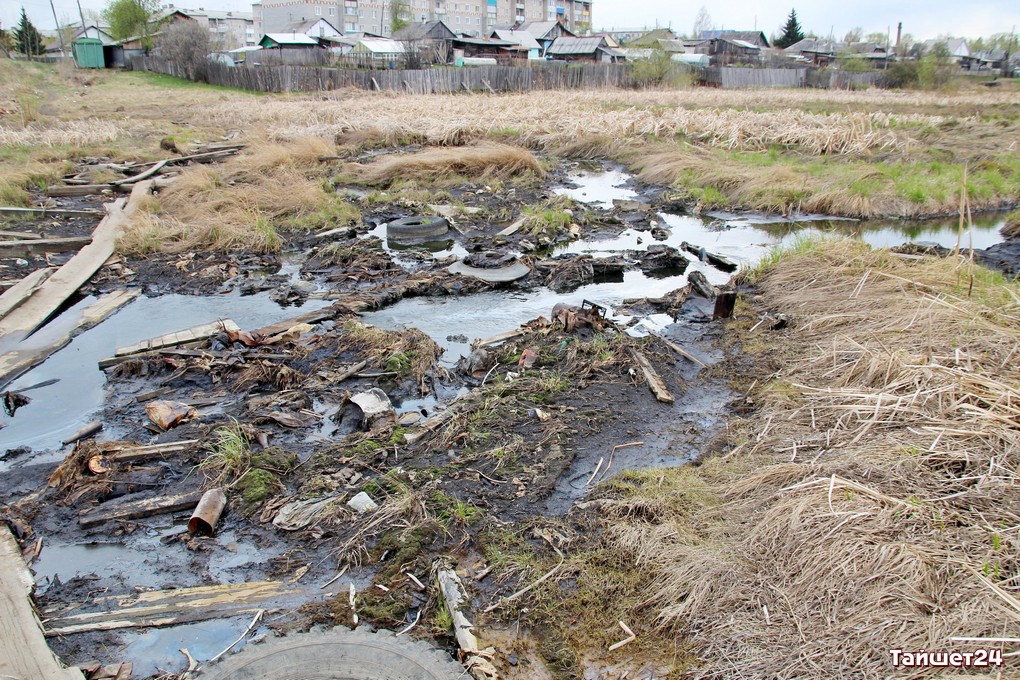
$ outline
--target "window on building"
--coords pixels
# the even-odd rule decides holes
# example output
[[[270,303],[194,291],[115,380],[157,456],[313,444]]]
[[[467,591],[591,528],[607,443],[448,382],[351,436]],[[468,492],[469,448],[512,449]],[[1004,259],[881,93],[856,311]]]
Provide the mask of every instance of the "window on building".
[[[335,14],[335,9],[334,7],[330,7],[329,6],[328,11],[329,16],[334,16]]]
[[[455,17],[455,22],[458,24],[462,23],[461,22],[461,18],[459,15]]]
[[[317,6],[314,7],[314,12],[316,16],[321,16],[322,12],[321,11],[321,7]]]

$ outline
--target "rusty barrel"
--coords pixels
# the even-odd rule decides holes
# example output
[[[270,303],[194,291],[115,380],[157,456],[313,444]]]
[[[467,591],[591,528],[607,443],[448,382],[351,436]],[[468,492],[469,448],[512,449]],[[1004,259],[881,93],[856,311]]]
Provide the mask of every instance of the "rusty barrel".
[[[209,536],[213,534],[215,526],[226,505],[226,496],[222,489],[214,488],[204,493],[188,522],[188,531],[192,534],[199,534]]]

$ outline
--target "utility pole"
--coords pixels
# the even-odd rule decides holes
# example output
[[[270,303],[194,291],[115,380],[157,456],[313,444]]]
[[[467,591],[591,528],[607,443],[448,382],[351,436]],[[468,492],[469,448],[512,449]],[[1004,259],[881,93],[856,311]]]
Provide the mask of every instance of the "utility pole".
[[[1010,59],[1013,49],[1013,45],[1016,35],[1016,25],[1014,24],[1011,31],[1010,38],[1007,49],[1005,51],[1002,72],[1002,76],[1006,78],[1011,77]]]
[[[77,4],[82,25],[83,35],[87,30],[84,15],[81,7],[80,0],[78,0]]]
[[[66,57],[66,50],[64,42],[63,35],[54,7],[53,0],[50,0],[51,9],[53,16],[61,48],[62,57]]]

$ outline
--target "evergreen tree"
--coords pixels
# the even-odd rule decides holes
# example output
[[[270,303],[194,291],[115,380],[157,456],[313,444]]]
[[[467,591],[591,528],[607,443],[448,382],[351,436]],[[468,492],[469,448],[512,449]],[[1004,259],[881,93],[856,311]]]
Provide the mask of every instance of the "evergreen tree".
[[[804,35],[796,15],[795,9],[792,9],[783,30],[783,34],[773,43],[775,47],[784,49],[804,39]]]
[[[43,44],[41,35],[27,17],[24,7],[22,7],[20,21],[18,26],[14,31],[14,36],[17,50],[29,57],[43,53]]]

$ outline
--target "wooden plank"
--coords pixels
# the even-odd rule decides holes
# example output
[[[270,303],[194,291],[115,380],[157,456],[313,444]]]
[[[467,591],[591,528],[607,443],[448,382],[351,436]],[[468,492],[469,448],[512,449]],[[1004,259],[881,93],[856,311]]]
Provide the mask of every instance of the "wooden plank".
[[[78,250],[92,241],[92,237],[67,237],[65,238],[48,238],[0,241],[0,257],[12,257],[29,258],[40,253],[58,253]]]
[[[521,328],[501,333],[485,339],[481,339],[472,344],[472,348],[482,348],[497,344],[520,337],[526,334],[528,330]]]
[[[632,349],[631,354],[640,367],[650,389],[655,396],[657,400],[663,403],[674,403],[675,399],[649,361],[639,350]]]
[[[95,229],[91,243],[83,248],[44,283],[31,299],[0,320],[0,336],[13,336],[22,339],[33,332],[47,321],[51,315],[93,275],[114,252],[116,241],[128,221],[137,209],[142,198],[148,194],[152,180],[146,180],[135,185],[128,202],[114,201],[109,213]],[[0,380],[5,375],[0,368]]]
[[[236,323],[229,319],[224,319],[204,324],[187,329],[166,334],[139,342],[116,350],[114,357],[118,358],[155,350],[171,347],[198,340],[202,340],[221,332],[232,331],[236,332],[240,330]]]
[[[252,331],[253,334],[268,336],[273,336],[286,331],[293,327],[304,323],[313,324],[318,322],[335,318],[338,310],[331,306],[321,309],[299,315],[290,319],[266,326]]]
[[[77,209],[59,209],[40,207],[0,207],[0,214],[6,214],[25,217],[40,216],[40,217],[51,216],[82,217],[102,217],[105,213],[99,210]]]
[[[5,316],[20,305],[32,295],[53,272],[53,268],[42,268],[30,273],[13,286],[0,295],[0,318]]]
[[[34,586],[34,581],[23,560],[19,547],[7,527],[3,524],[0,528],[0,626],[4,632],[0,637],[0,678],[12,678],[28,680],[84,680],[83,674],[76,668],[64,668],[45,641],[43,629],[33,610],[30,600],[30,594]]]
[[[159,591],[152,591],[115,596],[95,597],[89,606],[104,607],[104,611],[68,613],[53,609],[44,610],[46,637],[76,633],[144,627],[157,627],[254,613],[270,601],[299,594],[301,589],[276,581],[255,581],[244,583],[215,585]]]
[[[15,348],[0,356],[0,385],[16,377],[26,370],[40,363],[53,353],[67,344],[76,332],[95,325],[140,294],[140,290],[122,290],[104,296],[83,311],[82,316],[75,325],[42,346],[21,342]],[[10,313],[10,317],[15,315],[22,310],[19,308]],[[35,295],[24,306],[32,303]]]
[[[9,239],[36,240],[44,238],[39,234],[14,231],[10,231],[0,230],[0,238]]]
[[[79,525],[83,528],[94,527],[109,521],[138,519],[146,517],[192,509],[197,505],[202,495],[202,491],[197,491],[169,496],[158,496],[134,500],[110,502],[82,511],[79,515]]]

